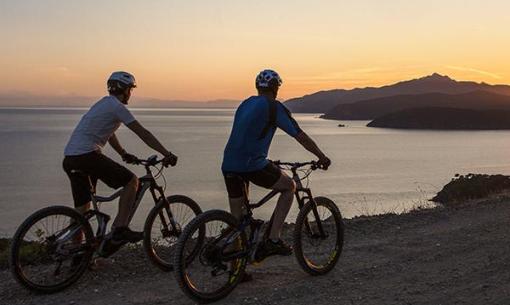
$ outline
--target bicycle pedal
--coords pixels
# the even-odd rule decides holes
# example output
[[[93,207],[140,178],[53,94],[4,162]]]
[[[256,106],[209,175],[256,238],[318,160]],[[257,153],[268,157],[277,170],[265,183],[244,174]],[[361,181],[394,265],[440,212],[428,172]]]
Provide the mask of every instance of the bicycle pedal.
[[[250,260],[250,265],[257,266],[263,263],[265,259],[266,259],[270,256],[259,257],[258,258],[256,253],[255,255],[251,261]]]
[[[107,258],[117,252],[121,247],[127,243],[128,242],[114,243],[109,239],[105,239],[101,244],[97,252],[98,256],[103,258]]]
[[[263,259],[260,261],[254,260],[250,261],[250,266],[258,267],[258,266],[262,264],[265,259]]]
[[[97,258],[93,258],[87,267],[89,269],[87,270],[93,271],[97,271],[99,269],[99,265],[98,261],[103,258],[95,257]]]

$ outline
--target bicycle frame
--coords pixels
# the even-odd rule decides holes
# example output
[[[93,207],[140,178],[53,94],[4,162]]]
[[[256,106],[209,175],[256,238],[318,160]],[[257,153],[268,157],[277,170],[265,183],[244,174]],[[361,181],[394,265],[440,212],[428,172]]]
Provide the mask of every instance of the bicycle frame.
[[[296,184],[296,190],[294,194],[298,203],[300,209],[303,207],[305,199],[313,199],[313,197],[310,188],[304,188],[298,174],[296,169],[291,169],[293,176],[292,178]],[[246,208],[250,211],[260,207],[270,200],[280,192],[276,190],[272,190],[265,196],[255,204],[250,204],[247,201]],[[301,192],[305,193],[306,196],[301,197],[299,194]]]
[[[146,175],[138,178],[140,182],[135,199],[132,211],[129,217],[129,222],[131,221],[137,209],[147,190],[149,190],[156,206],[161,201],[167,201],[163,187],[157,184],[149,165],[145,165]],[[104,237],[106,234],[107,224],[110,219],[110,216],[104,213],[100,212],[99,203],[110,202],[121,196],[122,189],[117,191],[111,195],[107,197],[100,196],[95,194],[95,190],[91,183],[92,203],[93,209],[89,210],[85,215],[86,219],[88,220],[93,217],[96,216],[98,220],[98,226],[96,234],[96,237]],[[173,218],[173,216],[169,208],[167,206],[166,210],[169,216],[170,224],[173,228],[178,228]],[[163,215],[160,215],[162,223],[166,228],[168,225]]]
[[[314,206],[313,208],[313,212],[316,219],[320,219],[314,199],[310,188],[304,188],[302,182],[297,172],[297,168],[291,168],[292,178],[296,185],[296,191],[293,193],[297,201],[299,209],[302,209],[305,203],[305,199],[311,201]],[[251,216],[251,210],[260,207],[270,200],[279,193],[279,191],[273,190],[265,196],[258,202],[254,204],[250,204],[247,200],[246,207],[249,212],[248,214]],[[319,230],[322,238],[324,236],[324,232],[321,221],[317,221]],[[310,223],[306,222],[307,229],[311,230],[310,229],[309,224]],[[273,219],[273,215],[269,222],[271,224]],[[300,195],[300,193],[304,193],[304,195]]]
[[[296,188],[294,195],[298,203],[299,209],[302,209],[305,204],[305,200],[309,200],[313,205],[313,213],[317,221],[316,221],[320,236],[321,239],[326,237],[318,212],[316,203],[314,199],[310,188],[304,187],[300,178],[297,172],[297,168],[291,168],[292,178],[296,184]],[[244,202],[247,211],[247,215],[243,219],[237,231],[227,238],[223,247],[225,247],[232,243],[239,235],[243,231],[256,220],[253,219],[253,214],[252,210],[260,207],[277,195],[281,191],[271,190],[269,193],[256,203],[250,204],[248,200]],[[248,255],[253,258],[257,243],[258,243],[259,226],[257,226],[256,231],[251,233],[250,237],[248,240],[249,244],[246,251],[240,252],[235,252],[229,255],[225,255],[222,260],[227,261],[247,256]],[[264,235],[266,239],[274,217],[274,213],[273,213],[268,223],[269,225]],[[309,222],[305,220],[306,229],[310,232],[312,232]]]

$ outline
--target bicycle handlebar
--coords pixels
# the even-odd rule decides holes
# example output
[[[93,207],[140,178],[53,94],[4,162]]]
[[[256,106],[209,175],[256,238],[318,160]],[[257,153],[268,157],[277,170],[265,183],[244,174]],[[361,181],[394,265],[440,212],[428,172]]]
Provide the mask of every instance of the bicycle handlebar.
[[[277,166],[279,167],[282,166],[290,166],[292,170],[293,169],[298,169],[298,168],[310,165],[312,170],[323,169],[325,170],[319,163],[318,161],[314,161],[302,162],[283,162],[279,160],[274,160],[276,161],[269,161],[271,162]]]
[[[292,168],[290,169],[295,169],[306,166],[311,165],[311,169],[314,170],[320,169],[324,169],[319,163],[318,161],[314,161],[314,160],[306,162],[283,162],[279,160],[273,160],[275,161],[270,160],[270,163],[271,162],[277,166],[289,166]],[[157,155],[153,155],[146,159],[138,159],[138,158],[132,163],[138,165],[150,166],[154,166],[163,162],[163,159],[158,160],[158,159]]]
[[[133,163],[133,164],[138,165],[150,166],[154,166],[158,164],[163,162],[163,159],[158,160],[158,159],[157,155],[153,155],[146,159],[139,159],[137,158]]]

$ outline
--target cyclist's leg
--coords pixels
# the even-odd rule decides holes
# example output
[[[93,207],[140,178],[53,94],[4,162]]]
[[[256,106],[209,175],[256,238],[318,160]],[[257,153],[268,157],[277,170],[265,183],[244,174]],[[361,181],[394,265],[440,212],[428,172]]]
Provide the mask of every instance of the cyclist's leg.
[[[228,195],[231,214],[239,220],[247,213],[246,208],[246,204],[248,200],[249,186],[249,182],[239,175],[234,173],[223,173]],[[226,249],[228,251],[241,250],[242,245],[240,239],[237,239],[237,242],[234,243]],[[242,275],[241,282],[248,282],[253,280],[252,276],[244,270]]]
[[[95,186],[96,179],[92,178],[83,171],[81,167],[80,156],[76,157],[65,157],[63,163],[63,168],[67,175],[70,181],[72,193],[75,209],[82,214],[84,214],[91,208],[91,188]],[[74,243],[80,244],[84,241],[85,237],[83,230],[81,230],[72,237]],[[72,266],[78,266],[82,261],[82,254],[73,257]]]
[[[113,226],[118,227],[127,227],[129,224],[130,217],[132,213],[134,213],[135,206],[134,205],[136,198],[138,187],[139,182],[137,177],[133,175],[129,181],[124,187],[119,200],[119,204],[118,213],[113,223]]]
[[[296,186],[294,181],[279,168],[270,162],[266,167],[259,171],[248,174],[248,179],[256,185],[269,189],[277,190],[281,192],[275,210],[273,220],[269,234],[269,238],[275,241],[279,240],[282,227],[292,204],[294,193]]]
[[[112,225],[112,234],[111,238],[118,247],[127,242],[136,242],[143,239],[143,232],[135,232],[129,229],[130,216],[135,212],[135,202],[138,186],[138,179],[133,173],[123,166],[117,163],[109,158],[98,152],[94,152],[86,159],[86,170],[91,176],[96,177],[110,187],[116,189],[123,187],[119,202],[118,212]],[[113,253],[116,249],[109,249],[109,247],[105,247],[100,251],[108,254]]]
[[[98,178],[91,176],[87,176],[88,184],[89,194],[91,194],[96,191],[95,190],[97,185]],[[86,203],[80,206],[75,207],[76,210],[82,214],[84,214],[91,209],[92,203],[90,198],[89,201]]]
[[[63,161],[63,168],[67,175],[69,179],[71,186],[72,193],[74,204],[76,210],[83,214],[90,209],[91,201],[91,181],[90,177],[82,167],[80,160],[83,159],[79,156],[66,156]]]
[[[100,153],[96,153],[94,156],[94,163],[89,165],[89,170],[91,174],[99,179],[112,188],[117,189],[121,187],[123,188],[120,197],[118,211],[113,223],[112,227],[128,227],[130,219],[130,215],[134,212],[134,205],[138,188],[138,178],[129,170],[111,159]]]
[[[287,216],[293,201],[294,194],[296,187],[295,182],[288,176],[283,172],[278,181],[270,188],[276,190],[281,191],[275,210],[273,221],[269,235],[269,238],[273,240],[279,240],[282,228],[285,220]]]
[[[224,177],[225,183],[227,190],[230,208],[231,213],[239,220],[241,220],[242,216],[246,214],[246,207],[245,205],[248,199],[248,193],[249,185],[247,180],[243,179],[240,175],[233,173],[224,173]]]

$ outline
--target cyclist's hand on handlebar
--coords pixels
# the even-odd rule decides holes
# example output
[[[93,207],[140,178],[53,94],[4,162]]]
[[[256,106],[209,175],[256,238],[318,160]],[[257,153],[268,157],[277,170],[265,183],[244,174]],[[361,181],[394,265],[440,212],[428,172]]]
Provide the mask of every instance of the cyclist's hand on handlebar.
[[[318,167],[324,170],[327,170],[330,165],[331,165],[331,161],[328,157],[324,156],[318,160]]]
[[[122,156],[122,160],[127,163],[129,164],[133,164],[137,163],[139,159],[134,155],[128,153],[124,153]]]
[[[163,160],[162,159],[162,164],[166,167],[171,166],[175,166],[177,163],[178,157],[171,153],[169,155],[165,156]]]

